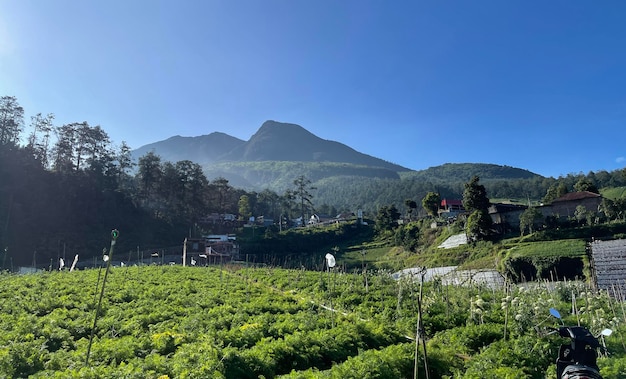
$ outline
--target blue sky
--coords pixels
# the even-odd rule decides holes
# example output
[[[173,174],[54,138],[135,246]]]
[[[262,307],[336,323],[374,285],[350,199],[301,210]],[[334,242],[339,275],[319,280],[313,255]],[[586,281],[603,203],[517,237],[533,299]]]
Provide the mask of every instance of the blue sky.
[[[56,114],[56,124],[85,121],[104,128],[116,144],[124,140],[134,148],[176,135],[195,136],[221,131],[247,141],[266,119],[298,124],[322,138],[339,141],[357,150],[416,170],[451,162],[492,163],[524,168],[546,176],[625,168],[626,162],[626,1],[593,1],[487,0],[473,1],[297,0],[183,0],[179,1],[137,0],[0,0],[0,95],[16,95],[28,118],[38,112]]]

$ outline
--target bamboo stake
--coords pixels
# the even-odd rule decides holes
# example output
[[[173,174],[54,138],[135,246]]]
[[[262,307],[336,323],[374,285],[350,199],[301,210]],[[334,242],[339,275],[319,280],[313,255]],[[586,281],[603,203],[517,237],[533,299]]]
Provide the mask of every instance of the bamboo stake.
[[[617,313],[614,306],[613,302],[614,298],[610,296],[609,292],[607,289],[607,294],[609,298],[608,301],[610,306],[613,313],[614,318],[617,319]],[[626,350],[626,345],[624,342],[623,334],[619,333],[620,339],[621,344],[624,349],[625,352]],[[615,288],[614,284],[612,284],[613,290],[613,294],[615,294]]]
[[[507,299],[506,301],[506,297],[508,297],[509,293],[509,288],[507,283],[505,280],[505,313],[504,332],[504,341],[506,341],[507,337],[508,321],[509,307],[509,303]]]
[[[100,295],[99,299],[98,304],[95,311],[94,320],[91,332],[89,342],[86,356],[85,365],[88,365],[92,343],[97,323],[98,315],[100,311],[101,307],[102,300],[104,295],[105,289],[106,280],[110,271],[110,267],[115,243],[119,235],[117,228],[111,232],[111,242],[105,275],[104,276]]]
[[[417,379],[418,371],[418,358],[419,342],[422,337],[422,341],[424,356],[424,364],[426,379],[429,379],[429,372],[427,360],[427,352],[425,340],[421,335],[421,332],[423,328],[422,317],[422,306],[423,286],[424,280],[425,270],[421,273],[420,288],[418,299],[418,315],[416,335],[416,343],[414,363],[414,379]]]

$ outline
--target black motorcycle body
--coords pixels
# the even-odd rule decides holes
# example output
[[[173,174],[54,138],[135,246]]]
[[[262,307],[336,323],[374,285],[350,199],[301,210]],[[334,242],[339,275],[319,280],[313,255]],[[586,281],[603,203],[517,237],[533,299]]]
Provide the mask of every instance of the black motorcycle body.
[[[578,326],[562,326],[557,329],[552,329],[562,337],[570,339],[570,343],[561,345],[556,363],[556,370],[557,378],[564,379],[602,379],[597,364],[597,351],[601,346],[599,340],[584,327]],[[550,309],[550,313],[561,320],[560,314],[554,309]],[[600,335],[611,335],[611,330],[606,328]]]
[[[602,379],[599,373],[599,369],[597,365],[597,354],[596,349],[600,346],[598,341],[586,328],[577,326],[568,327],[564,326],[557,329],[560,336],[571,339],[571,343],[561,345],[556,363],[557,371],[557,378],[566,379],[582,379],[586,378],[593,379]]]

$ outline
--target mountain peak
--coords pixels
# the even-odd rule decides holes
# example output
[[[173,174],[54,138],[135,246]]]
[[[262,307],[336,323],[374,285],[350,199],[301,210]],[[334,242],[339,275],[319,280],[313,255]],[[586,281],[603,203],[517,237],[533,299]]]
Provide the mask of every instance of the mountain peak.
[[[248,162],[271,161],[323,162],[346,163],[372,167],[384,168],[394,172],[401,171],[407,171],[408,169],[359,152],[341,143],[320,138],[299,125],[271,120],[266,120],[248,141],[243,141],[219,132],[215,132],[208,135],[197,137],[184,137],[176,136],[164,141],[145,146],[135,151],[137,157],[146,152],[146,147],[152,148],[166,160],[177,160],[188,159],[198,163],[205,164],[220,162]]]
[[[249,141],[250,142],[257,138],[268,138],[293,139],[297,140],[302,139],[321,139],[308,131],[306,129],[299,125],[291,123],[278,122],[273,120],[269,120],[264,122],[257,132],[253,135]]]
[[[291,126],[302,127],[296,124],[281,122],[273,120],[267,120],[262,124],[260,129],[272,127]]]

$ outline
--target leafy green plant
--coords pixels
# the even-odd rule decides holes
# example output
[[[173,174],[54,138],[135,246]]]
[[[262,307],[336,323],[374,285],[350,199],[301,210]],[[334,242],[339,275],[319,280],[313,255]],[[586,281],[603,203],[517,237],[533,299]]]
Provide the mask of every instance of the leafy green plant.
[[[573,296],[578,314],[563,312],[565,321],[573,324],[579,320],[595,331],[603,327],[615,328],[615,335],[606,339],[612,356],[602,359],[608,379],[621,369],[624,350],[619,341],[623,330],[622,307],[604,293],[597,293],[580,282],[547,285],[536,283],[513,287],[507,292],[498,289],[448,286],[438,281],[422,284],[414,280],[394,280],[388,270],[368,271],[368,288],[361,272],[292,270],[275,268],[150,266],[113,268],[94,341],[90,366],[84,366],[90,321],[94,308],[98,270],[43,273],[31,275],[0,275],[0,329],[0,377],[27,377],[229,378],[285,377],[296,378],[333,377],[411,377],[413,372],[419,293],[423,294],[421,301],[423,329],[419,335],[427,340],[429,373],[435,377],[468,378],[517,374],[522,377],[539,378],[550,370],[560,339],[537,337],[533,326],[549,321],[548,308],[571,309]],[[417,367],[420,377],[425,373],[425,359],[420,348]]]

